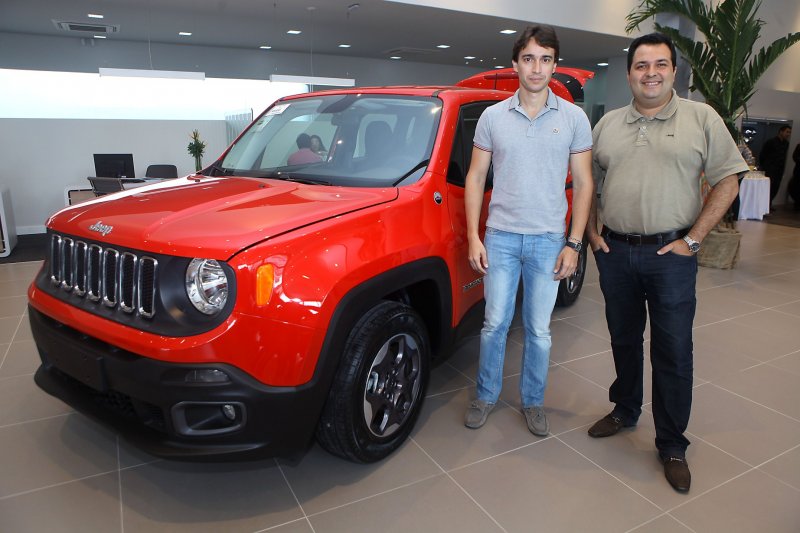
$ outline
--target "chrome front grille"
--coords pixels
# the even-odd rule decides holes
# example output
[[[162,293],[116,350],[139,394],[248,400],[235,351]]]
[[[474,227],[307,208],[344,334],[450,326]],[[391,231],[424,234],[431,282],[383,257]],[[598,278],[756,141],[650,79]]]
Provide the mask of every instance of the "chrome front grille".
[[[123,312],[129,314],[137,314],[146,318],[152,318],[155,313],[156,282],[158,267],[158,262],[155,258],[88,243],[52,234],[50,244],[50,280],[53,285],[66,292]]]

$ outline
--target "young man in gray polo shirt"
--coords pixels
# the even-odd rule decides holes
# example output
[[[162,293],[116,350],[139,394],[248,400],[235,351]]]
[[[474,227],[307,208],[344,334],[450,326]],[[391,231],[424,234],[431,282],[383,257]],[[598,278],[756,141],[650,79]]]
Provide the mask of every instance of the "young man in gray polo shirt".
[[[587,430],[593,438],[607,437],[636,424],[641,412],[643,396],[643,335],[649,311],[651,330],[650,354],[653,378],[652,408],[656,432],[655,444],[668,481],[678,492],[688,492],[692,480],[685,455],[689,440],[684,436],[691,409],[693,364],[692,328],[695,311],[696,254],[703,239],[726,211],[738,192],[737,174],[749,170],[720,116],[708,105],[679,98],[673,89],[676,53],[673,43],[663,34],[653,33],[634,40],[628,51],[628,81],[634,98],[629,106],[611,111],[594,128],[594,169],[598,192],[598,213],[605,226],[600,235],[593,211],[586,231],[598,267],[617,378],[609,389],[609,400],[615,404],[614,410]],[[700,191],[701,174],[712,187],[704,206]]]
[[[465,199],[470,264],[475,271],[484,275],[485,317],[481,337],[476,399],[467,410],[465,425],[474,429],[482,426],[499,398],[507,335],[514,313],[517,290],[521,276],[524,290],[522,310],[525,335],[520,382],[521,405],[529,430],[537,436],[547,436],[549,427],[543,406],[551,343],[549,326],[560,280],[574,274],[593,193],[591,170],[591,128],[585,113],[578,107],[554,95],[548,86],[559,56],[559,43],[553,27],[532,25],[515,42],[512,56],[513,66],[519,77],[519,90],[510,98],[486,109],[477,125],[470,168],[466,178]],[[484,244],[479,236],[479,221],[489,164],[494,166],[494,181]],[[564,185],[569,167],[573,177],[573,214],[569,237],[565,243],[565,219],[567,208]]]

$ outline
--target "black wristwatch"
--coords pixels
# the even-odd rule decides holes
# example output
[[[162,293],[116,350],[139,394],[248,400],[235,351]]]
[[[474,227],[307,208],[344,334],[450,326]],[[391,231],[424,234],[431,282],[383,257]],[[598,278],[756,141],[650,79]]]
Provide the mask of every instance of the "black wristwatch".
[[[581,241],[575,242],[568,239],[565,243],[565,247],[566,246],[572,249],[578,253],[582,252],[583,244]]]

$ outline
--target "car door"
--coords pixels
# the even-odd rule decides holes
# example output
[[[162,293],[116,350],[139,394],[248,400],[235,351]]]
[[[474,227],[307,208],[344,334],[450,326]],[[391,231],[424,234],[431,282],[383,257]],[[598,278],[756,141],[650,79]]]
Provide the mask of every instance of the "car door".
[[[454,251],[455,255],[454,318],[457,323],[469,309],[483,298],[482,276],[474,271],[469,264],[466,219],[464,201],[464,186],[471,159],[474,135],[479,117],[485,109],[497,102],[474,102],[461,106],[447,174],[448,206],[455,239]],[[491,193],[493,171],[490,167],[487,179],[484,199],[481,215],[481,238],[483,238]]]

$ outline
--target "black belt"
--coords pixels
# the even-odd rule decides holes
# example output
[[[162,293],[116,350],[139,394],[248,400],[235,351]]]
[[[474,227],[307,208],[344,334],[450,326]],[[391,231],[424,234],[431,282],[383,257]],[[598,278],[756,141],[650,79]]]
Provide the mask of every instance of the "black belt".
[[[647,235],[635,234],[627,234],[617,233],[604,226],[601,234],[613,240],[625,242],[634,246],[650,244],[654,244],[663,245],[682,238],[688,234],[688,229],[678,230],[670,232]]]

